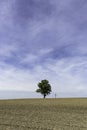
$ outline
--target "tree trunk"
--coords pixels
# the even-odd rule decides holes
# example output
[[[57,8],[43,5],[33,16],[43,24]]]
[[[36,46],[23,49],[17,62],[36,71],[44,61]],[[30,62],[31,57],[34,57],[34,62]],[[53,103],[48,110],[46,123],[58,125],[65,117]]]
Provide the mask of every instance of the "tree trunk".
[[[44,100],[46,96],[44,93]]]

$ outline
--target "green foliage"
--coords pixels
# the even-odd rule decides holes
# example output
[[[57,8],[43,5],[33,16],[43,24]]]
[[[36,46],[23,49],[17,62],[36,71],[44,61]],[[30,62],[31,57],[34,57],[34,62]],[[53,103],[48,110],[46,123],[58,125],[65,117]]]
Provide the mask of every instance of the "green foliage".
[[[44,79],[46,80],[40,80],[42,81],[38,83],[38,87],[39,87],[36,91],[36,92],[41,93],[44,97],[44,98],[49,94],[51,93],[51,85],[50,85],[48,80]]]

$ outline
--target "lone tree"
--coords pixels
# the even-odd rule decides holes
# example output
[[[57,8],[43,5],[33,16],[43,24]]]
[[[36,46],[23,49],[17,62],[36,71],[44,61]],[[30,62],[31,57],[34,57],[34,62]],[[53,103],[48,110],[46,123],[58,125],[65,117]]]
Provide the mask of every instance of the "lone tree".
[[[51,85],[50,85],[48,80],[44,79],[46,80],[40,80],[42,81],[38,83],[38,87],[39,87],[36,91],[36,92],[41,93],[44,97],[44,98],[51,93]]]

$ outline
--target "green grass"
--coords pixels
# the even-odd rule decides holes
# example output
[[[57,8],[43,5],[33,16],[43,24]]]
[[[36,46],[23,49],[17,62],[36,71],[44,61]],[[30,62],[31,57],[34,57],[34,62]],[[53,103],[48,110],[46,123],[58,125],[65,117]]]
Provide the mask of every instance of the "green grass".
[[[87,130],[87,99],[80,99],[82,98],[76,99],[72,99],[73,98],[69,99],[32,99],[14,100],[6,100],[0,101],[0,130]]]

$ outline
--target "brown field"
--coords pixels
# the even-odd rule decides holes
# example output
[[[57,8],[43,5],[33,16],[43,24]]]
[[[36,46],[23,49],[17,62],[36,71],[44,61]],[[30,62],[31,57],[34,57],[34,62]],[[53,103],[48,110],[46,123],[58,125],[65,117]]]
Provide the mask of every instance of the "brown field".
[[[76,99],[73,98],[69,99],[30,99],[12,100],[1,100],[0,103],[0,130],[87,130],[87,99],[85,98],[81,99],[83,98]]]

